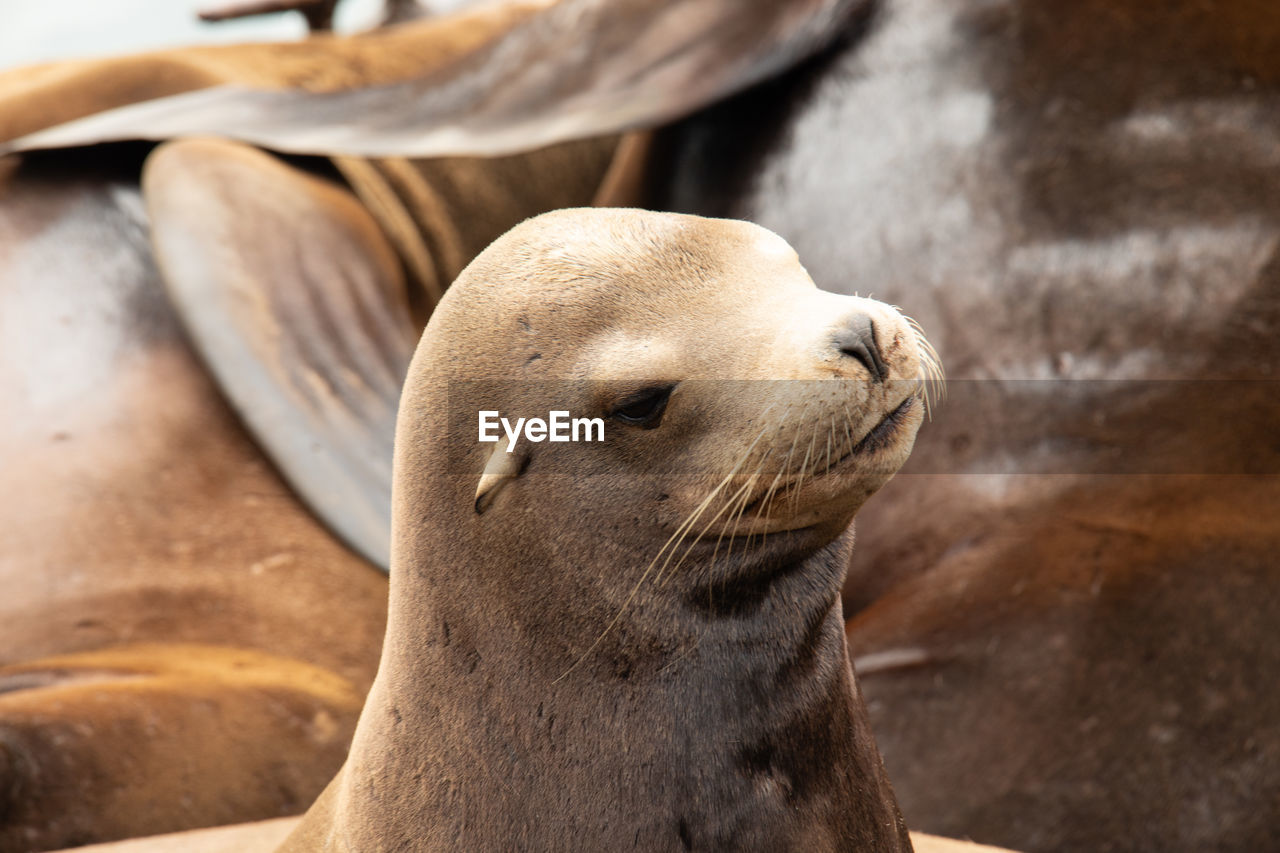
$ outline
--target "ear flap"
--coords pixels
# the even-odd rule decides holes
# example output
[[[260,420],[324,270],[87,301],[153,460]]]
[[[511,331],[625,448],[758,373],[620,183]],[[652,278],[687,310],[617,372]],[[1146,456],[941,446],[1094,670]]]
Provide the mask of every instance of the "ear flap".
[[[521,474],[528,462],[527,450],[511,451],[510,439],[503,435],[495,445],[487,461],[477,487],[474,506],[477,514],[483,514],[491,505],[502,488]]]
[[[369,215],[347,191],[286,165],[266,153],[235,142],[191,140],[170,143],[155,150],[144,167],[143,185],[157,261],[175,307],[194,344],[245,423],[305,503],[354,548],[385,570],[389,560],[391,471],[395,421],[402,383],[417,340],[398,260]]]
[[[869,0],[683,0],[667,4],[643,0],[513,0],[468,12],[344,38],[317,37],[296,44],[203,48],[31,70],[0,82],[0,138],[18,138],[0,151],[81,145],[113,140],[209,135],[235,138],[281,151],[379,156],[495,155],[669,122],[787,68],[829,43]]]

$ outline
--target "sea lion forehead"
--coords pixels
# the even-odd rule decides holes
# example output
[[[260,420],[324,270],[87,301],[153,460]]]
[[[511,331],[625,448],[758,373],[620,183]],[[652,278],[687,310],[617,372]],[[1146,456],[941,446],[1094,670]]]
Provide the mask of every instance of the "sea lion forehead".
[[[689,259],[700,258],[704,254],[719,258],[726,244],[736,244],[759,251],[784,255],[791,250],[784,240],[763,227],[746,221],[710,218],[692,215],[625,208],[578,208],[552,211],[529,219],[514,228],[498,242],[509,239],[533,246],[561,248],[568,252],[589,254],[595,249],[603,247],[615,252],[630,253],[639,256],[685,251]]]
[[[754,223],[630,209],[587,209],[558,210],[525,221],[488,247],[458,281],[461,290],[484,289],[501,310],[521,303],[563,306],[586,302],[592,311],[606,311],[621,300],[660,298],[677,289],[685,298],[702,288],[720,293],[734,282],[782,276],[807,279],[793,249],[780,237]]]
[[[584,360],[597,365],[600,345],[611,351],[641,342],[650,347],[704,337],[707,324],[732,324],[745,330],[772,327],[789,288],[815,288],[788,243],[770,231],[750,223],[630,209],[566,209],[528,219],[495,241],[467,267],[448,291],[431,319],[426,338],[451,377],[582,374]],[[459,339],[492,341],[494,345],[461,360],[448,357]]]

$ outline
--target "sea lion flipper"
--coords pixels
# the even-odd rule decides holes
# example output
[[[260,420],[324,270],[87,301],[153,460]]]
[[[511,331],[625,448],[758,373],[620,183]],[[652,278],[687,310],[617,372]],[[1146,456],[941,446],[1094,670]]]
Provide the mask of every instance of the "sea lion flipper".
[[[392,444],[400,387],[416,338],[398,261],[369,216],[345,190],[293,168],[260,151],[225,141],[193,140],[166,144],[149,157],[142,178],[156,256],[174,303],[195,344],[242,418],[305,502],[350,544],[385,570],[387,564]]]
[[[373,156],[493,155],[535,149],[552,143],[665,124],[777,73],[826,46],[868,4],[863,0],[690,0],[668,5],[641,0],[514,0],[378,33],[284,45],[275,60],[246,45],[233,55],[202,48],[198,78],[171,92],[103,112],[81,111],[83,118],[22,137],[0,151],[79,145],[112,140],[207,135],[227,136],[284,152]],[[0,136],[8,112],[0,100]]]

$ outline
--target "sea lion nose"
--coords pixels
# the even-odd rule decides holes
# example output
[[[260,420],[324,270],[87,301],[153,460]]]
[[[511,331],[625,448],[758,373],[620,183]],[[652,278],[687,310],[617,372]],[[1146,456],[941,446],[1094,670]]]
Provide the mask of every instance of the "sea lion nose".
[[[888,375],[888,370],[882,359],[876,340],[874,320],[867,314],[855,314],[846,320],[841,328],[837,330],[834,340],[835,346],[845,356],[855,359],[863,365],[875,382],[882,382]]]

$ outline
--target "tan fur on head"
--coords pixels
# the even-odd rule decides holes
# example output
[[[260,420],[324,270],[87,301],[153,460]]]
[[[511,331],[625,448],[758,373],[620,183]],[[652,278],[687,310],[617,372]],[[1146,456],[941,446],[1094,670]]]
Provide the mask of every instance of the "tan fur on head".
[[[499,241],[459,279],[466,308],[442,319],[440,333],[502,342],[459,361],[443,343],[439,374],[460,382],[493,379],[576,382],[556,389],[557,401],[493,400],[504,411],[533,416],[552,406],[604,417],[616,399],[648,381],[669,380],[675,384],[663,433],[679,436],[677,445],[663,445],[663,465],[684,474],[671,486],[667,514],[683,517],[723,480],[724,498],[745,488],[743,505],[771,496],[752,517],[740,519],[742,534],[814,522],[812,502],[832,510],[851,481],[864,477],[867,485],[841,507],[841,524],[904,460],[921,411],[912,405],[904,415],[913,422],[892,447],[848,461],[847,456],[890,411],[916,398],[937,362],[916,328],[890,307],[872,301],[818,291],[784,241],[764,229],[744,223],[618,211],[564,211],[530,220]],[[871,382],[865,368],[832,346],[832,334],[847,317],[870,316],[890,371],[884,382]],[[626,428],[612,423],[608,431],[637,446],[641,436],[628,436]],[[843,465],[830,488],[813,475]],[[633,474],[652,473],[653,460],[643,459]],[[552,445],[526,446],[529,453],[548,453]],[[550,294],[544,299],[531,298],[535,287]],[[498,482],[485,470],[486,488]]]

